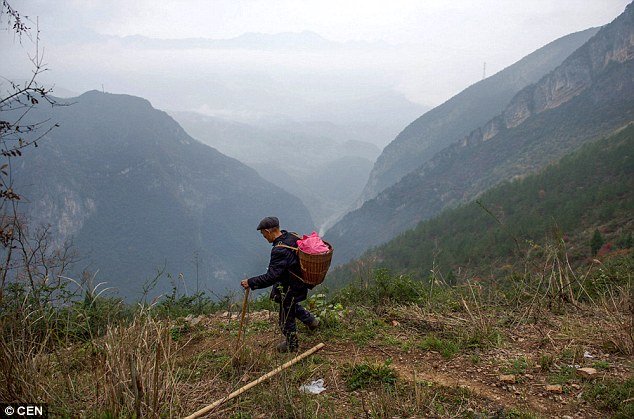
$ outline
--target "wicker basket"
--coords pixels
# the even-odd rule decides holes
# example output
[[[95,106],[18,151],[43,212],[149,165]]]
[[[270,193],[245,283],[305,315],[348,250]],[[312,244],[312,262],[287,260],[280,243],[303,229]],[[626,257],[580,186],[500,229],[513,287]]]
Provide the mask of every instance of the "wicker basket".
[[[329,250],[328,252],[321,254],[309,254],[302,251],[298,250],[300,265],[302,272],[302,281],[310,285],[317,285],[323,282],[330,266],[333,253],[333,249],[329,242],[323,242],[328,246]]]

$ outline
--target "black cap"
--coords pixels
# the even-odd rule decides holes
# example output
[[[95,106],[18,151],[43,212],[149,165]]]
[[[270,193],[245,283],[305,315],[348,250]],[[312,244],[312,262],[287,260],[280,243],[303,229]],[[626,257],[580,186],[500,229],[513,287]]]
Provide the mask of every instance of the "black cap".
[[[258,225],[257,230],[259,230],[273,228],[279,227],[279,221],[277,217],[264,217],[266,218],[262,219]]]

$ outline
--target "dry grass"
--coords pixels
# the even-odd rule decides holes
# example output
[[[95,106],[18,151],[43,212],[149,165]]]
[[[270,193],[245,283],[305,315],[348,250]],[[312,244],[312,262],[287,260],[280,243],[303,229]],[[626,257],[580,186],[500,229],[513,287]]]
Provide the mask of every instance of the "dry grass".
[[[0,334],[0,383],[0,400],[15,402],[50,402],[58,399],[50,392],[46,383],[50,381],[51,372],[54,368],[52,359],[48,354],[47,346],[50,340],[50,333],[43,337],[36,337],[31,334],[31,320],[27,317],[20,320],[22,327],[12,328],[12,332]]]
[[[595,316],[602,319],[603,326],[601,330],[602,339],[605,347],[612,350],[625,355],[634,355],[634,297],[632,289],[619,288],[615,291],[611,290],[603,297],[597,306]]]
[[[104,410],[118,416],[154,417],[173,416],[178,412],[179,402],[176,386],[174,359],[176,348],[171,336],[168,324],[154,319],[142,311],[135,317],[130,325],[110,328],[107,331],[105,336],[98,344],[98,349],[101,354],[99,378],[101,389],[96,398]]]

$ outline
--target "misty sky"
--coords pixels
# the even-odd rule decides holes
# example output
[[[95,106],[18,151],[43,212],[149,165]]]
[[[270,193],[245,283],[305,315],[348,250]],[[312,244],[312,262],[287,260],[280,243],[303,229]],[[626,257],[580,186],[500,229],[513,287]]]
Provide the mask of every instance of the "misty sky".
[[[383,40],[391,42],[432,42],[442,39],[453,45],[480,46],[482,52],[497,45],[489,42],[503,38],[510,38],[505,44],[534,48],[568,33],[607,23],[622,12],[628,1],[620,0],[534,0],[527,1],[505,0],[334,0],[308,1],[294,0],[60,0],[42,0],[38,1],[14,1],[14,6],[32,17],[39,15],[44,27],[67,27],[84,26],[102,33],[125,36],[139,34],[150,37],[171,38],[203,37],[216,38],[234,37],[246,32],[273,33],[287,31],[314,31],[331,40]]]
[[[10,3],[33,21],[38,17],[45,57],[50,70],[42,80],[74,93],[95,89],[144,96],[161,109],[192,110],[239,119],[258,117],[271,112],[297,119],[332,119],[328,110],[359,107],[359,103],[381,102],[387,95],[392,102],[395,114],[417,114],[420,104],[434,107],[482,78],[483,62],[487,67],[487,75],[492,75],[538,48],[564,35],[610,22],[623,11],[628,0],[605,0],[513,1],[509,0],[449,1],[420,0],[364,1],[336,0],[309,1],[287,0],[189,0],[175,1],[153,0],[94,0],[14,1]],[[164,39],[206,38],[225,39],[248,33],[271,34],[310,31],[332,42],[333,48],[312,49],[204,48],[160,44],[152,45],[125,37],[132,35]],[[33,48],[26,42],[21,46],[9,35],[0,37],[0,47],[8,59],[0,61],[0,75],[7,78],[23,77],[30,69],[25,53]],[[362,44],[348,41],[367,41]]]

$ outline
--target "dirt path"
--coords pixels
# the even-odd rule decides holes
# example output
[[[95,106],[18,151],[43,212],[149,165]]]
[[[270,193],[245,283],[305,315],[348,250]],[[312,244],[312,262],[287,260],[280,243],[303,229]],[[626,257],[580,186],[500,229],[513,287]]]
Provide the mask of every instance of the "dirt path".
[[[407,330],[395,328],[381,329],[383,334],[365,342],[353,342],[349,336],[335,338],[326,332],[309,333],[302,329],[299,334],[303,351],[323,341],[326,346],[319,353],[328,366],[321,373],[331,387],[330,396],[345,404],[351,395],[346,390],[341,373],[345,365],[369,362],[382,364],[389,360],[391,367],[395,369],[400,379],[433,387],[442,393],[443,389],[466,389],[478,406],[486,406],[489,411],[533,413],[540,417],[567,418],[592,418],[605,416],[605,412],[598,411],[582,398],[586,381],[577,378],[566,382],[561,392],[548,391],[545,386],[552,381],[552,371],[541,371],[537,362],[540,351],[545,350],[555,353],[562,348],[544,348],[531,331],[523,334],[521,338],[511,337],[504,345],[476,353],[465,351],[447,359],[437,352],[400,344],[406,340]],[[262,316],[260,322],[247,339],[248,345],[261,356],[270,354],[282,363],[286,358],[274,353],[275,343],[280,339],[274,320]],[[231,355],[235,338],[222,331],[221,337],[205,338],[193,345],[188,352],[194,354],[203,347]],[[609,359],[610,369],[599,374],[596,379],[619,377],[624,378],[631,374],[626,360],[616,358],[612,355],[602,354],[597,350],[595,359]],[[528,360],[528,366],[514,373],[514,382],[508,382],[501,379],[501,375],[507,374],[512,361],[521,359]],[[212,319],[205,327],[212,329],[227,320]],[[253,374],[243,380],[256,378]]]
[[[463,357],[458,357],[448,360],[433,352],[417,350],[406,352],[374,345],[355,345],[354,343],[326,342],[327,345],[321,353],[337,363],[372,361],[381,363],[389,359],[401,378],[413,382],[428,382],[442,387],[466,389],[475,396],[489,400],[492,404],[500,406],[505,411],[529,411],[544,417],[566,417],[591,418],[600,417],[604,415],[581,401],[581,390],[573,387],[567,387],[567,394],[552,393],[546,390],[546,378],[537,374],[526,374],[529,378],[522,376],[518,378],[518,383],[511,384],[501,382],[498,367],[487,363],[476,367]]]

